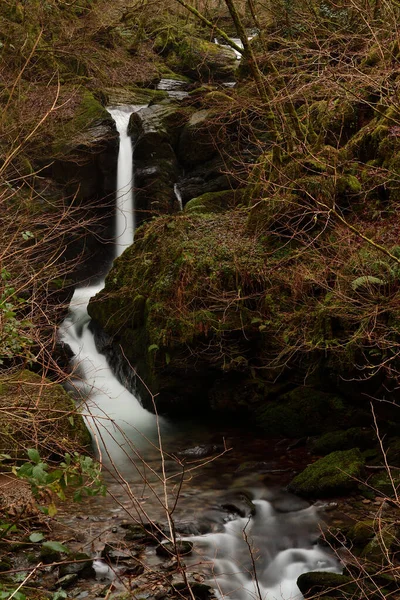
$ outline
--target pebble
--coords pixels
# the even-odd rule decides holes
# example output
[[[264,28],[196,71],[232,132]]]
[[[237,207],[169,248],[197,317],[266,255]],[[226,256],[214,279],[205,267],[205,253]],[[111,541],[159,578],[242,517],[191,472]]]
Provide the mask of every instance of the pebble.
[[[370,504],[371,502],[371,500],[367,499],[363,499],[362,502],[364,504]]]

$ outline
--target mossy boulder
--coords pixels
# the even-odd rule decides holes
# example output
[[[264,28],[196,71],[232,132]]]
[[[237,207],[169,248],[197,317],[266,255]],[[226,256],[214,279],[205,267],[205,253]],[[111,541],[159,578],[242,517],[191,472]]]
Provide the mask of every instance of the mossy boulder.
[[[50,455],[62,455],[66,452],[82,451],[91,446],[91,436],[82,418],[77,412],[73,399],[62,387],[35,373],[25,370],[16,373],[11,376],[1,376],[0,381],[0,403],[4,415],[0,429],[0,453],[8,454],[15,458],[25,458],[28,448],[37,448],[42,458],[46,458]]]
[[[212,120],[212,111],[205,109],[194,113],[183,129],[180,137],[177,152],[180,162],[188,169],[212,159],[217,153],[218,141],[216,135],[216,127]]]
[[[185,211],[192,213],[219,213],[230,209],[241,202],[246,202],[246,190],[224,190],[219,192],[210,192],[202,195],[196,198],[191,199],[185,206]]]
[[[310,449],[314,454],[325,455],[338,450],[348,450],[357,446],[361,450],[363,450],[374,447],[376,441],[376,437],[373,431],[368,428],[353,427],[349,429],[333,431],[325,434],[310,444]]]
[[[344,451],[337,451],[330,454],[310,465],[302,472],[294,478],[288,487],[289,491],[299,495],[312,498],[339,495],[353,491],[357,489],[359,484],[359,479],[363,473],[364,459],[360,451],[356,447],[355,449]]]
[[[345,403],[344,399],[338,395],[319,391],[315,389],[301,386],[271,401],[267,400],[255,409],[256,423],[267,433],[271,435],[284,435],[290,437],[303,437],[329,431],[341,424],[346,425],[351,418],[356,418],[355,410]]]
[[[129,122],[128,133],[136,138],[136,144],[143,146],[143,140],[149,139],[150,152],[155,152],[159,151],[159,146],[167,143],[176,149],[180,133],[186,122],[189,120],[192,110],[188,108],[182,108],[176,103],[169,101],[164,102],[146,107],[132,114]],[[142,155],[138,154],[139,159]],[[144,155],[143,158],[148,158]],[[140,150],[143,151],[141,146]]]
[[[160,31],[154,42],[154,49],[165,58],[167,66],[175,72],[180,73],[193,79],[204,81],[233,79],[237,68],[237,60],[234,51],[229,48],[202,39],[177,28],[168,27]]]
[[[302,574],[297,580],[297,584],[305,599],[310,598],[330,598],[343,599],[356,596],[359,590],[357,583],[349,576],[340,574],[314,571]]]

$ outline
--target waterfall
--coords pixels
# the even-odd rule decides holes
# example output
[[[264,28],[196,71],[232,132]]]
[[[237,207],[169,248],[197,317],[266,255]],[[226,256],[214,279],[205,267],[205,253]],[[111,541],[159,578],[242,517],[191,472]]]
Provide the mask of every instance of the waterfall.
[[[134,210],[134,197],[133,190],[134,184],[132,154],[132,145],[131,138],[128,134],[128,127],[130,115],[134,112],[134,107],[126,106],[122,107],[109,108],[108,111],[116,123],[116,127],[120,137],[117,174],[116,201],[116,233],[115,231],[116,255],[119,256],[133,242],[135,225]]]
[[[141,447],[147,444],[147,438],[156,436],[156,417],[142,407],[138,399],[121,385],[112,372],[105,357],[97,351],[93,334],[90,327],[90,318],[87,311],[89,301],[103,286],[102,280],[98,285],[76,289],[70,304],[69,313],[60,328],[60,337],[63,342],[69,345],[74,355],[72,362],[74,373],[72,387],[78,391],[84,402],[83,415],[90,430],[101,459],[107,463],[113,462],[120,467],[123,462],[128,460],[130,447],[136,446]],[[117,129],[120,135],[120,144],[118,157],[116,202],[117,208],[115,235],[117,257],[133,242],[134,232],[132,145],[127,132],[130,114],[142,107],[117,107],[109,110],[116,123]]]
[[[194,566],[197,571],[200,564],[212,565],[209,583],[215,588],[218,597],[234,600],[256,600],[260,598],[274,600],[300,600],[302,596],[296,584],[297,577],[302,573],[315,570],[340,572],[337,560],[316,544],[318,516],[315,507],[280,514],[266,498],[259,497],[253,500],[254,515],[244,518],[237,517],[227,522],[225,516],[222,531],[187,538],[195,543]],[[105,357],[97,351],[87,309],[88,301],[104,286],[102,282],[95,286],[77,288],[71,301],[68,315],[60,329],[60,337],[73,351],[72,365],[73,369],[72,387],[82,397],[84,418],[92,434],[100,459],[110,468],[116,466],[123,475],[125,483],[133,477],[132,472],[141,459],[133,461],[132,456],[138,457],[138,452],[145,449],[144,462],[147,477],[149,453],[150,446],[158,454],[158,448],[151,443],[157,436],[157,429],[160,425],[164,433],[166,423],[143,408],[137,398],[122,386],[113,374]],[[116,257],[133,242],[134,230],[132,147],[127,131],[130,114],[140,107],[118,108],[110,109],[120,135],[117,184]],[[177,183],[174,187],[178,201],[182,201]],[[164,492],[163,488],[159,493],[156,507]],[[191,431],[184,430],[186,438],[190,439]],[[197,512],[203,501],[198,497]],[[193,559],[185,557],[187,564]]]
[[[177,183],[175,183],[174,186],[174,193],[177,200],[180,211],[184,210],[183,209],[183,203],[182,196]]]

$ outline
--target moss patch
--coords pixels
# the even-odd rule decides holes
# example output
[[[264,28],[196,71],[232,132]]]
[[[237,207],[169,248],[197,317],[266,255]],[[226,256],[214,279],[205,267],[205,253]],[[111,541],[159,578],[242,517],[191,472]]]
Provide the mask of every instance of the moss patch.
[[[347,451],[337,451],[332,453],[310,465],[290,483],[288,489],[294,493],[301,496],[312,497],[320,497],[338,495],[356,490],[359,484],[357,480],[362,474],[364,464],[364,460],[359,450],[355,448]]]

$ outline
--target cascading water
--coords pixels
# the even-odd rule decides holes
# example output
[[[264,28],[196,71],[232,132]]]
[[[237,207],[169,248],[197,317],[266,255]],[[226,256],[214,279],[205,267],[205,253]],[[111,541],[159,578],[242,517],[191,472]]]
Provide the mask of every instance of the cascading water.
[[[90,328],[90,318],[87,312],[88,301],[104,286],[102,281],[95,286],[77,288],[70,303],[69,314],[60,328],[60,336],[63,342],[69,345],[74,355],[73,362],[74,372],[73,386],[85,400],[85,409],[83,413],[100,455],[107,464],[110,460],[120,468],[130,455],[129,446],[141,447],[146,444],[146,438],[153,438],[156,433],[156,417],[143,408],[137,398],[122,386],[112,372],[105,357],[97,351],[93,334]],[[120,255],[133,241],[134,231],[132,144],[127,132],[130,115],[141,108],[140,106],[109,108],[110,113],[114,119],[120,136],[120,142],[118,158],[116,204],[116,256]]]
[[[200,561],[212,566],[208,573],[209,581],[219,596],[233,600],[300,600],[302,596],[296,584],[297,577],[304,572],[318,570],[339,572],[338,562],[332,556],[316,545],[318,514],[314,507],[299,510],[295,506],[291,511],[281,512],[275,509],[265,490],[255,494],[252,514],[245,517],[236,517],[226,522],[226,513],[216,510],[207,530],[212,530],[214,522],[219,521],[219,532],[189,537],[195,544],[194,562],[197,569]],[[73,385],[84,400],[84,415],[102,459],[108,466],[115,465],[123,475],[125,483],[133,481],[133,456],[137,455],[137,449],[145,453],[146,466],[148,466],[150,442],[157,434],[157,418],[143,408],[136,397],[125,389],[114,376],[105,357],[97,351],[87,311],[88,300],[102,288],[102,282],[96,286],[77,288],[70,304],[70,311],[60,330],[61,339],[70,346],[74,354],[73,362],[74,374]],[[123,107],[110,110],[120,135],[118,163],[116,238],[116,257],[132,242],[134,234],[132,148],[127,129],[130,114],[141,107]],[[198,513],[199,502],[204,503],[207,497],[204,491],[193,482],[191,493],[196,495],[195,513]],[[222,478],[218,475],[213,480],[213,504],[223,492]],[[226,485],[238,484],[238,477],[233,476]],[[158,449],[152,445],[153,454],[160,458]],[[179,200],[179,189],[175,184],[175,192]],[[177,464],[170,460],[169,469]],[[158,492],[156,507],[160,508]],[[188,567],[191,559],[185,557]]]
[[[182,212],[183,208],[183,201],[181,193],[179,187],[177,183],[175,183],[174,186],[174,193],[178,203],[179,208]]]

